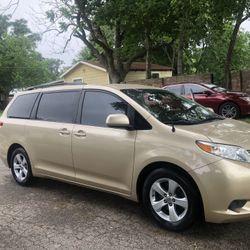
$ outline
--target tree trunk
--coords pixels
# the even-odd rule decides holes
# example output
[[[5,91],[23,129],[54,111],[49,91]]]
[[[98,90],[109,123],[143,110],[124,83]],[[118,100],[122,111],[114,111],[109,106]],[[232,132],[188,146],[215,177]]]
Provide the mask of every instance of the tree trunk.
[[[146,79],[151,79],[151,68],[152,52],[152,46],[150,36],[148,32],[146,31],[145,47],[146,49]]]
[[[237,38],[238,33],[241,25],[243,21],[244,10],[245,8],[245,3],[243,3],[239,11],[237,18],[232,35],[230,41],[227,53],[227,55],[224,67],[224,85],[226,89],[230,89],[232,88],[231,83],[231,67],[233,54]]]
[[[8,95],[9,92],[10,91],[6,92],[0,92],[0,96],[1,95],[5,98],[1,99],[0,100],[0,112],[2,110],[3,111],[6,107],[8,105],[9,99],[9,93]]]
[[[184,45],[184,38],[183,25],[181,25],[179,37],[177,53],[177,75],[183,75],[184,72],[183,67],[183,61]]]
[[[114,83],[119,83],[123,82],[125,77],[122,77],[120,73],[118,71],[114,70],[110,70],[108,71],[109,77],[109,79],[111,84]]]

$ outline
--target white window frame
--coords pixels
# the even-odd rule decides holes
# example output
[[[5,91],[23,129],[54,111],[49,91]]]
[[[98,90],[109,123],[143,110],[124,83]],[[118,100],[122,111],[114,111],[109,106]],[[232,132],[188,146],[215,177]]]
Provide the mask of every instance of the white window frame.
[[[153,79],[157,79],[161,78],[161,76],[160,72],[151,71],[151,78]],[[153,78],[153,74],[158,74],[158,77],[157,78]]]

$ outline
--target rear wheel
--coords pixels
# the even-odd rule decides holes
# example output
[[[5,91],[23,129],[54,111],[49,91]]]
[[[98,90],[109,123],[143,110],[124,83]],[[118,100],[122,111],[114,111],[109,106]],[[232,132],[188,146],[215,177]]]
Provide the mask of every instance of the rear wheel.
[[[144,184],[143,189],[143,204],[148,214],[155,219],[158,224],[167,229],[173,231],[181,231],[186,229],[192,225],[200,212],[199,196],[189,179],[184,176],[180,175],[175,172],[171,170],[162,168],[154,171],[148,176]]]
[[[238,106],[235,104],[231,102],[225,102],[227,103],[223,103],[220,107],[219,110],[219,114],[222,116],[226,118],[230,118],[232,119],[239,118],[240,114],[240,110]]]
[[[32,182],[33,178],[31,167],[31,166],[28,155],[27,154],[23,148],[17,148],[12,154],[10,164],[12,174],[16,182],[20,185],[24,186],[28,186]]]

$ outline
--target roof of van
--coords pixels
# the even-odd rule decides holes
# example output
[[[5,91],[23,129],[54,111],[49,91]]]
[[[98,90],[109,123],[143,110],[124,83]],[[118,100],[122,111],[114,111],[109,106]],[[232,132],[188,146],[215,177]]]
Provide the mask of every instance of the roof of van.
[[[54,91],[67,90],[87,89],[101,89],[105,90],[112,89],[120,90],[125,89],[158,89],[155,87],[145,85],[133,84],[118,84],[98,85],[79,85],[68,83],[63,84],[65,85],[52,86],[50,87],[36,88],[18,93],[19,94],[33,93],[40,92]]]

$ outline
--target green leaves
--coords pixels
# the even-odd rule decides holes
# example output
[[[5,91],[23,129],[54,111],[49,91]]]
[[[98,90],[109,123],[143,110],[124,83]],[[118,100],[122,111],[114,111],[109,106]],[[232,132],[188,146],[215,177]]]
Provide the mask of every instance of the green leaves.
[[[229,33],[225,33],[225,26],[234,24],[241,5],[245,7],[244,12],[244,17],[247,17],[250,12],[250,0],[244,0],[167,0],[77,0],[73,1],[69,0],[54,1],[54,8],[47,13],[48,18],[54,23],[56,29],[60,28],[60,32],[71,30],[73,35],[81,39],[88,48],[88,51],[84,51],[79,59],[90,59],[95,58],[100,61],[110,74],[110,78],[121,81],[123,80],[131,63],[136,60],[144,60],[167,65],[177,68],[182,73],[210,72],[216,74],[221,81],[223,73],[223,59],[225,62],[225,54],[229,46]],[[241,56],[241,50],[236,50],[233,61],[233,69],[241,65],[241,68],[248,64],[246,58],[244,63],[240,58],[245,58],[244,56],[238,58],[237,52]],[[246,48],[244,48],[245,54],[247,55]]]
[[[44,59],[36,50],[36,43],[40,37],[36,34],[31,32],[27,26],[27,22],[23,19],[12,22],[5,16],[0,16],[0,27],[2,27],[0,35],[0,93],[8,94],[11,89],[24,87],[50,81],[55,80],[59,73],[59,67],[61,63],[59,60],[49,59]]]

